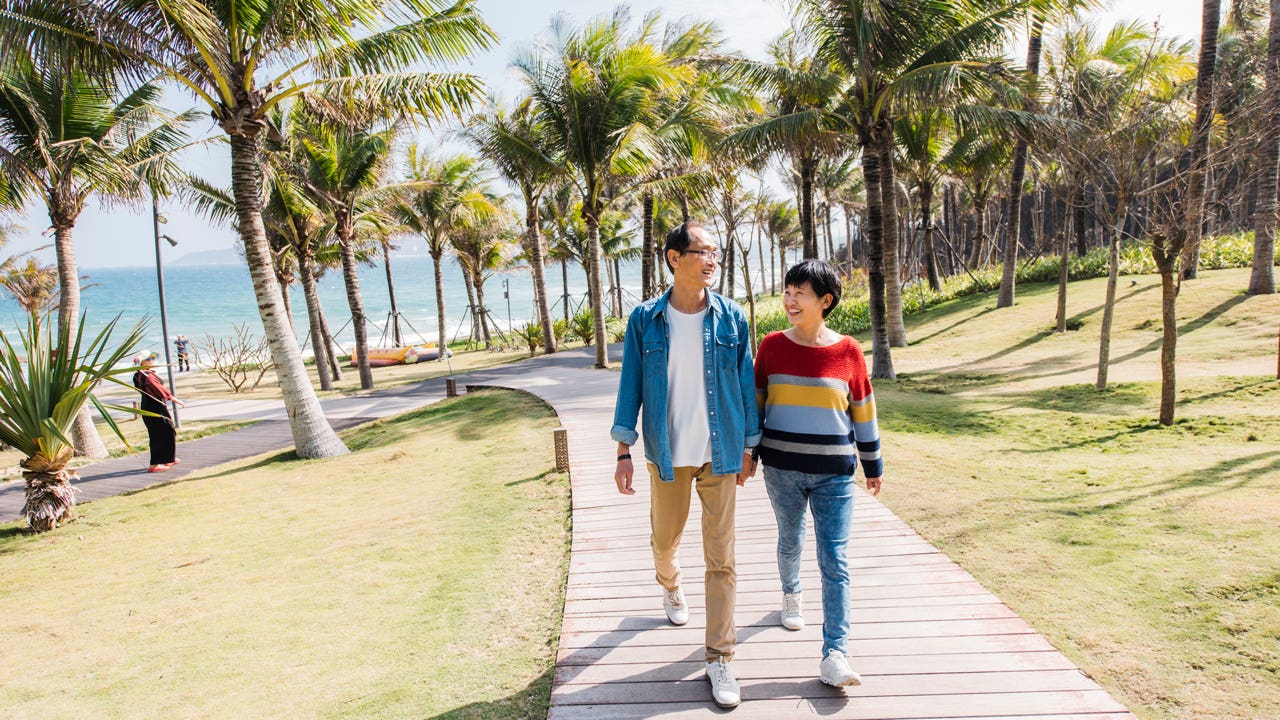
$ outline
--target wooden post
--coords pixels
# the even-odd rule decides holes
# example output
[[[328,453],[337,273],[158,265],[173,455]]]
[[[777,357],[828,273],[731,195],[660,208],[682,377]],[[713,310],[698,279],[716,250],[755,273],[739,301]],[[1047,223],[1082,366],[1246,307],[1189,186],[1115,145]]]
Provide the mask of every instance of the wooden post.
[[[567,434],[567,430],[563,428],[558,428],[553,431],[554,438],[556,469],[560,472],[569,472],[569,458]]]
[[[455,378],[446,378],[446,398],[453,398],[458,396]]]

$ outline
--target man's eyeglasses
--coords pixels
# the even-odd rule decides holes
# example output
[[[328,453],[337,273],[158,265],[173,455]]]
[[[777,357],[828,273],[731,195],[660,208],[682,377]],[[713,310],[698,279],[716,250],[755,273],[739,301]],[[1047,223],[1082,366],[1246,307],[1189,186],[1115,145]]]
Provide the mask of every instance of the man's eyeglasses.
[[[713,262],[719,262],[723,255],[717,250],[686,250],[681,254],[688,254],[699,255],[705,260],[709,260]]]

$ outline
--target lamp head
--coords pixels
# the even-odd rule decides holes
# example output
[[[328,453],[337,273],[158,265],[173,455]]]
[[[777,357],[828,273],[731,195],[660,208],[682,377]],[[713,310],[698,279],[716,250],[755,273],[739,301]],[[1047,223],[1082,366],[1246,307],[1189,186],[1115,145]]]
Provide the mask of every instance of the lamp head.
[[[176,247],[179,243],[179,241],[171,236],[166,234],[160,236],[172,247]]]

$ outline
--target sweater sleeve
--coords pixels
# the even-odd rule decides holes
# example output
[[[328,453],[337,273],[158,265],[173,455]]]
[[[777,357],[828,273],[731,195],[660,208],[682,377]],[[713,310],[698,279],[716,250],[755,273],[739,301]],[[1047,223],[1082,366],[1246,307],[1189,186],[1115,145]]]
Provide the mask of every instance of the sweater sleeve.
[[[767,360],[771,343],[767,335],[760,343],[757,349],[757,354],[755,359],[754,376],[759,423],[762,430],[764,423],[768,376]]]
[[[162,401],[172,400],[173,396],[154,373],[143,373],[143,387],[139,389],[143,392],[156,399]]]
[[[866,477],[881,477],[883,473],[883,466],[876,408],[873,390],[866,367],[865,357],[856,341],[851,339],[852,357],[849,385],[849,412],[854,431],[854,435],[858,456]]]

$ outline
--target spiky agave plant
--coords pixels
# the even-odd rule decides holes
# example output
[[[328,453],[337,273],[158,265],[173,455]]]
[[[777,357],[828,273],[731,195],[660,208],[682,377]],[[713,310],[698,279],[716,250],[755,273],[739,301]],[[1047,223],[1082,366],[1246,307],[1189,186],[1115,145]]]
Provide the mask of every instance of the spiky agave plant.
[[[69,482],[79,477],[67,467],[75,451],[68,435],[78,413],[86,402],[92,402],[117,436],[123,437],[107,410],[133,412],[132,408],[102,404],[92,393],[104,378],[125,385],[114,376],[133,372],[133,367],[116,367],[140,344],[145,324],[137,324],[124,340],[113,348],[109,342],[119,316],[85,345],[83,315],[73,341],[64,325],[54,341],[54,332],[39,315],[31,314],[25,330],[19,329],[17,346],[0,333],[3,351],[0,355],[0,441],[22,452],[27,457],[20,463],[26,485],[26,501],[22,513],[35,532],[48,532],[67,519],[74,508],[74,489]]]

